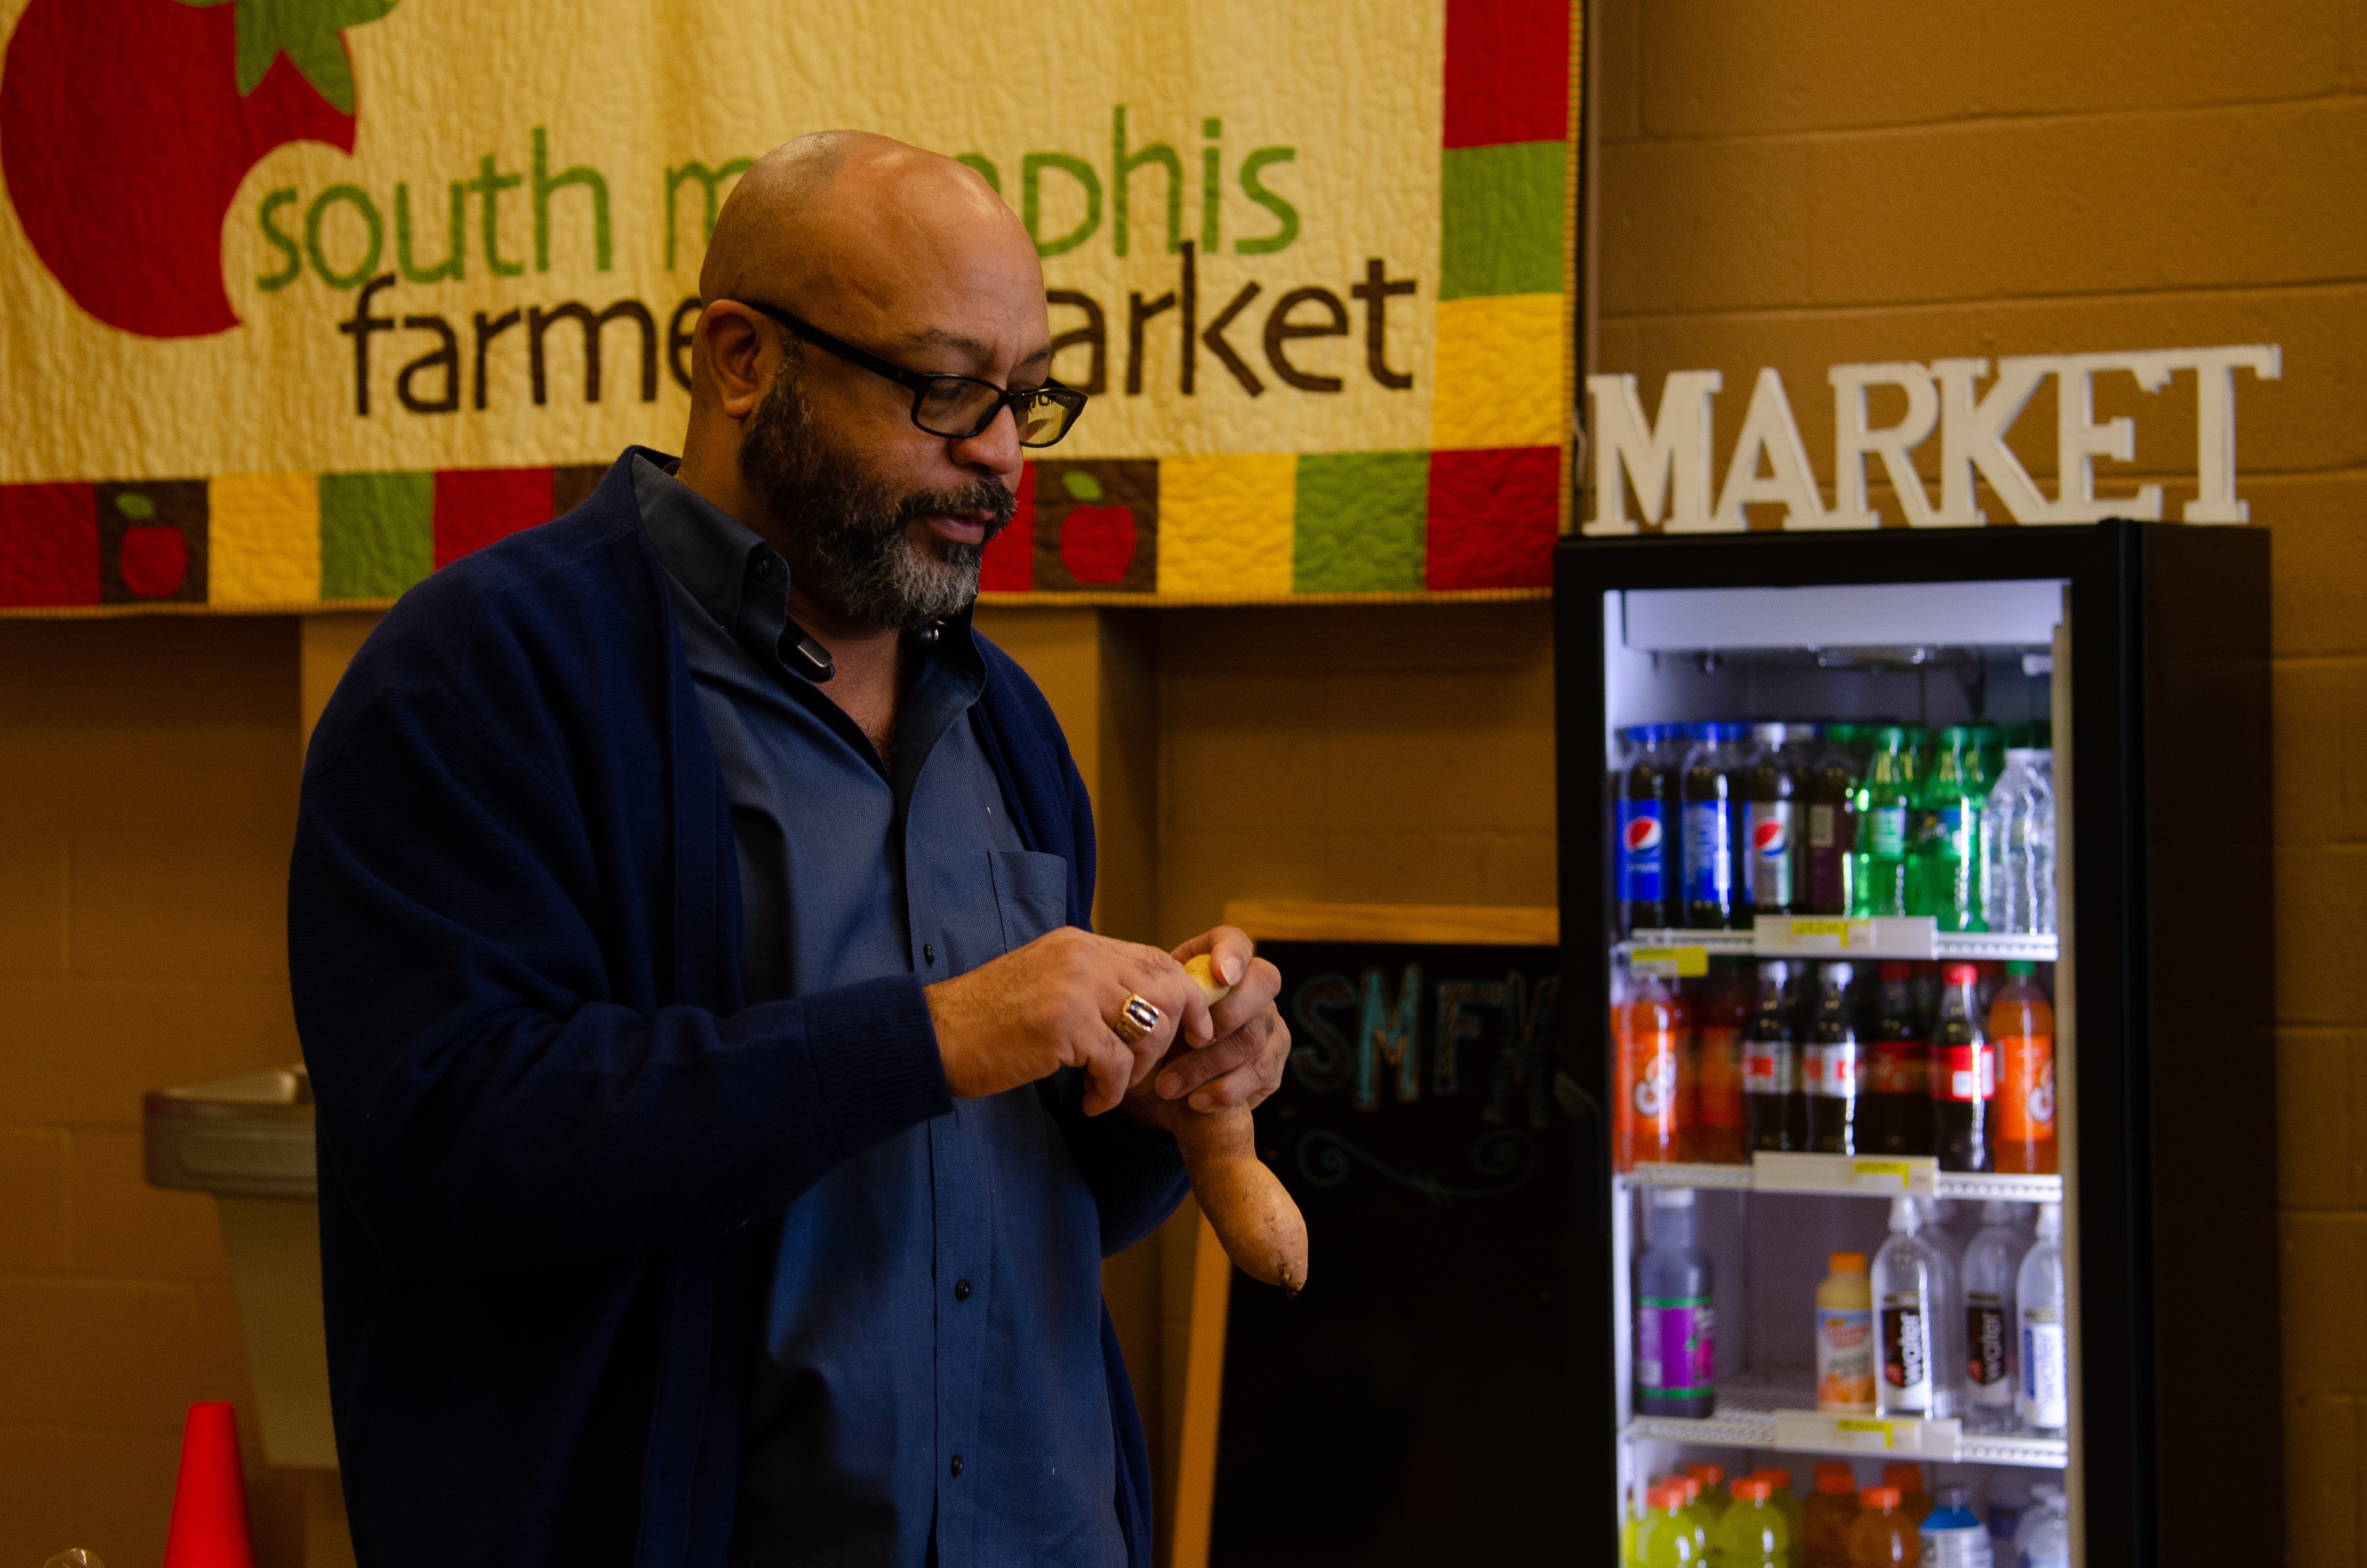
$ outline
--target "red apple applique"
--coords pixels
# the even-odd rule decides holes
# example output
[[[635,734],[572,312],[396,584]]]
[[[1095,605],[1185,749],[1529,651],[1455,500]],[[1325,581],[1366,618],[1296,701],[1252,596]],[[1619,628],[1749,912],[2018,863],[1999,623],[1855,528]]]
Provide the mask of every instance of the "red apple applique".
[[[1071,469],[1061,476],[1062,486],[1075,503],[1062,520],[1059,550],[1061,563],[1078,582],[1101,585],[1117,583],[1125,578],[1133,561],[1138,544],[1134,510],[1122,504],[1094,505],[1084,503],[1103,501],[1104,491],[1092,474]]]
[[[152,501],[135,491],[116,496],[117,510],[132,522],[121,533],[119,549],[119,569],[125,589],[136,598],[164,599],[179,589],[187,571],[188,553],[186,536],[178,527],[153,524],[157,510]]]
[[[238,325],[221,280],[221,229],[242,178],[273,148],[307,139],[352,152],[357,93],[341,29],[383,17],[396,0],[29,0],[10,38],[0,76],[0,172],[28,241],[71,298],[102,322],[152,338],[205,335]]]

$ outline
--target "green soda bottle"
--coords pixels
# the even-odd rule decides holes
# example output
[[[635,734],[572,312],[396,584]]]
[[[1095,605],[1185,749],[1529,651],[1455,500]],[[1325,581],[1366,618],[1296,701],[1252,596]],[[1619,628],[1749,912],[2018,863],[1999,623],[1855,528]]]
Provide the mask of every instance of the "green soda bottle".
[[[1790,1568],[1792,1561],[1790,1521],[1772,1500],[1772,1482],[1756,1475],[1734,1483],[1731,1504],[1714,1535],[1708,1558],[1711,1568]]]
[[[1629,1568],[1696,1568],[1704,1562],[1693,1519],[1686,1511],[1686,1490],[1682,1483],[1661,1483],[1648,1489],[1646,1511],[1635,1529]]]
[[[1853,867],[1851,915],[1859,918],[1906,915],[1904,872],[1913,800],[1910,789],[1908,729],[1886,726],[1874,731],[1874,750],[1859,793],[1857,839]]]
[[[1980,761],[1976,732],[1970,727],[1948,727],[1941,731],[1931,776],[1920,792],[1914,843],[1910,844],[1907,874],[1907,913],[1934,916],[1942,931],[1985,931],[1982,902],[1980,820],[1990,784]]]

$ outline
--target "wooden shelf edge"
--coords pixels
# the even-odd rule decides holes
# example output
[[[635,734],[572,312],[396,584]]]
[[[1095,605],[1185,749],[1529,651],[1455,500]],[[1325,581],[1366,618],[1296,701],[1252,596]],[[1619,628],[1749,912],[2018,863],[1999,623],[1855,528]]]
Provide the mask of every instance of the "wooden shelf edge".
[[[1549,946],[1559,944],[1558,910],[1553,907],[1345,904],[1295,901],[1239,900],[1225,905],[1224,922],[1240,928],[1258,941],[1378,942],[1448,944]]]

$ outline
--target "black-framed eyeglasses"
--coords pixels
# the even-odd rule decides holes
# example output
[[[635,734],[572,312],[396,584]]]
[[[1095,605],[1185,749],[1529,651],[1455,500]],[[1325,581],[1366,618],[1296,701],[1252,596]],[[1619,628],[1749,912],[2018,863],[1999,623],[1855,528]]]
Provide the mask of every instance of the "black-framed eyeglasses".
[[[1086,392],[1049,381],[1035,388],[1006,389],[977,378],[912,370],[832,335],[785,310],[760,301],[741,300],[798,336],[855,365],[912,389],[915,394],[910,416],[915,425],[930,434],[951,439],[967,439],[983,433],[1006,406],[1012,409],[1021,446],[1045,448],[1059,441],[1073,425],[1088,400]]]

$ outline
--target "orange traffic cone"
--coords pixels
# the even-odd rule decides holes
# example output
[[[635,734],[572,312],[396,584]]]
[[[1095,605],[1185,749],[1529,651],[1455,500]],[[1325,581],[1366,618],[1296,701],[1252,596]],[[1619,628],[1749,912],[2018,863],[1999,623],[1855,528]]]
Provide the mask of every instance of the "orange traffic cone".
[[[255,1568],[233,1405],[225,1402],[198,1402],[189,1408],[164,1568]]]

